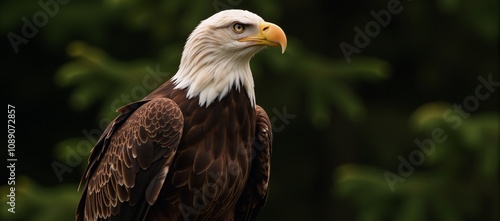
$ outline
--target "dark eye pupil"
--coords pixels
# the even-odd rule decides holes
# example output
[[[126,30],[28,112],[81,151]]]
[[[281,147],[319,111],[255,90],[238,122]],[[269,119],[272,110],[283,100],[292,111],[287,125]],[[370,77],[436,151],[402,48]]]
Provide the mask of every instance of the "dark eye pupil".
[[[239,24],[236,24],[233,26],[234,30],[240,32],[244,30],[244,26],[243,25],[238,23]]]

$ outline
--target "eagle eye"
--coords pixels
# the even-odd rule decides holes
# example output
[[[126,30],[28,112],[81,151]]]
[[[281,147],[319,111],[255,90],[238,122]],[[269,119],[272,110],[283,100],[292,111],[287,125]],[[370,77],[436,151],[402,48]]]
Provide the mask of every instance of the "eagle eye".
[[[245,25],[240,23],[236,23],[234,24],[233,24],[232,28],[234,32],[239,34],[244,32],[245,30]]]

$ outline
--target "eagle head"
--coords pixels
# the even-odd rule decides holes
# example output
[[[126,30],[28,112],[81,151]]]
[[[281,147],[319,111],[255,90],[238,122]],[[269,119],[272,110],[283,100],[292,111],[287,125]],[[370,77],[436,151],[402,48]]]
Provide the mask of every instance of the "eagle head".
[[[179,69],[172,79],[177,89],[187,89],[187,99],[198,97],[200,106],[208,106],[217,99],[221,99],[233,89],[240,91],[242,87],[248,93],[250,105],[255,106],[254,83],[249,63],[251,58],[259,51],[267,46],[281,46],[283,54],[287,45],[286,35],[279,26],[265,21],[259,16],[251,12],[243,10],[224,10],[200,22],[188,38],[183,51]]]

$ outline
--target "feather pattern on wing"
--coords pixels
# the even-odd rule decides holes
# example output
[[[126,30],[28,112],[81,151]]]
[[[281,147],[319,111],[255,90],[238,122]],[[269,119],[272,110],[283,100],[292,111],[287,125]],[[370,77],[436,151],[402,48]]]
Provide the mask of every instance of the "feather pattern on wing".
[[[121,220],[143,220],[148,208],[156,201],[164,182],[174,155],[180,141],[183,128],[183,116],[178,106],[172,100],[165,98],[156,98],[158,99],[145,100],[125,106],[118,111],[122,113],[109,125],[92,151],[85,177],[87,181],[77,214],[77,220],[93,220],[110,218],[111,221],[114,216],[119,215]],[[127,217],[127,213],[136,215]]]

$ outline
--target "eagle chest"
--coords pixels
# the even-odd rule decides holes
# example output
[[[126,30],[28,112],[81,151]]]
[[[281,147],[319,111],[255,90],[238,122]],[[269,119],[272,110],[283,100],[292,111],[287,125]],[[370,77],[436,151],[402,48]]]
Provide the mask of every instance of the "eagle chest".
[[[216,208],[220,210],[221,215],[226,211],[232,210],[241,194],[247,181],[250,171],[252,160],[252,149],[255,132],[256,123],[255,109],[251,106],[246,93],[233,91],[224,98],[211,104],[207,107],[199,107],[197,99],[187,99],[178,103],[184,115],[184,128],[182,137],[173,162],[173,167],[166,181],[174,187],[174,191],[170,190],[170,201],[180,201],[181,205],[186,205],[200,212]]]

